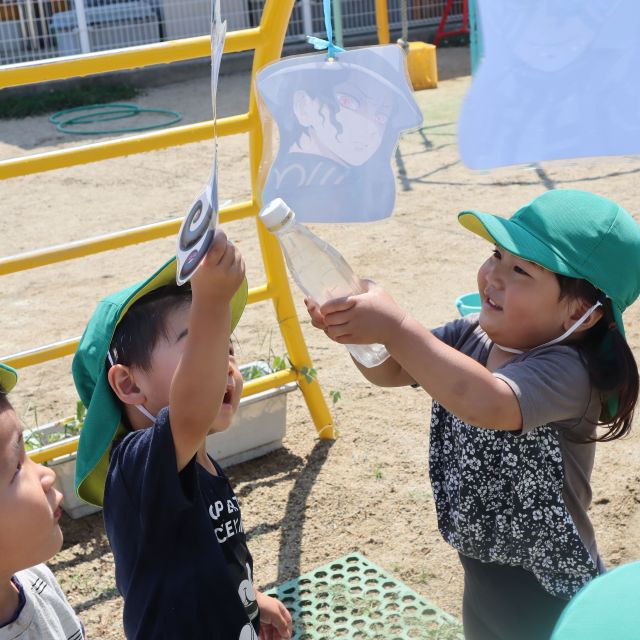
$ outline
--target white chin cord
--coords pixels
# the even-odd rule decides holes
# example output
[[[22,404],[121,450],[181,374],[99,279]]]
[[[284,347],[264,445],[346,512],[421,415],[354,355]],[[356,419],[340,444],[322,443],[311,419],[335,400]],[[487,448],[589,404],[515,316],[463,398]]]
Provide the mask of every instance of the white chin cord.
[[[583,314],[580,319],[575,322],[567,331],[560,336],[548,342],[533,348],[534,349],[553,345],[563,341],[568,337],[587,320],[592,313],[600,306],[602,306],[602,302],[598,301]],[[494,343],[497,347],[506,352],[517,354],[523,354],[525,351],[513,348],[507,347]]]
[[[144,406],[140,404],[136,404],[135,407],[146,417],[152,421],[154,424],[157,418],[151,414]],[[111,366],[115,366],[115,362],[109,350],[107,356],[107,357]]]

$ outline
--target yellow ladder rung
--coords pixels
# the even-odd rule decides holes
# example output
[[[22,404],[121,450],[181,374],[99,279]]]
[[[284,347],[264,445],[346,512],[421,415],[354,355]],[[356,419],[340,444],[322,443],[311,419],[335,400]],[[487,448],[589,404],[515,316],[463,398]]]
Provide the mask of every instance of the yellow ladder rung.
[[[0,180],[23,176],[131,155],[212,139],[214,135],[214,121],[174,127],[163,130],[86,145],[36,154],[0,161]],[[220,137],[250,132],[251,124],[249,113],[219,119],[215,122],[215,134]]]
[[[76,337],[17,353],[4,357],[0,357],[0,362],[16,368],[25,368],[74,354],[79,343],[80,337]],[[272,296],[271,290],[267,284],[249,289],[247,304],[252,304],[270,299]]]
[[[12,87],[110,72],[168,63],[211,56],[210,35],[151,44],[104,52],[98,52],[68,57],[0,66],[0,88]],[[225,40],[224,53],[240,52],[257,48],[261,44],[262,34],[260,27],[228,33]]]
[[[177,234],[183,218],[176,218],[171,220],[161,222],[74,242],[7,257],[0,259],[0,276],[36,268],[146,242]],[[220,222],[224,223],[255,216],[257,209],[254,203],[250,201],[246,201],[222,209],[220,213]]]

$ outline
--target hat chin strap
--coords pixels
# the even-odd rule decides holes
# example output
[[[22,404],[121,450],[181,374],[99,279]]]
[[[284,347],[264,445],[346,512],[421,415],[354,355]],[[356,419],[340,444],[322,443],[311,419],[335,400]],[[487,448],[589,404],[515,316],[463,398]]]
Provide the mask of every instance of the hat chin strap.
[[[151,414],[144,406],[140,404],[136,404],[135,407],[146,417],[152,421],[154,424],[157,418]],[[115,366],[115,362],[113,357],[110,351],[107,351],[107,357],[109,362],[111,366]]]
[[[144,406],[140,404],[136,404],[135,407],[146,417],[152,421],[152,423],[155,423],[156,419],[156,417],[151,414]]]
[[[587,320],[592,313],[600,306],[602,306],[602,302],[598,301],[583,314],[580,319],[575,322],[567,331],[560,336],[554,339],[536,347],[534,347],[528,351],[539,348],[553,345],[563,341],[568,337]],[[508,347],[505,347],[494,342],[494,344],[503,351],[516,354],[524,354],[526,351]]]

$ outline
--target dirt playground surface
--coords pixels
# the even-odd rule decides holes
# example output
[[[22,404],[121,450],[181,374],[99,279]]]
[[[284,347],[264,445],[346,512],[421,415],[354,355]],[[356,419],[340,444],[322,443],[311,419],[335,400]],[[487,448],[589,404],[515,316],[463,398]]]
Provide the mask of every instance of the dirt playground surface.
[[[282,450],[228,470],[241,503],[255,565],[256,586],[265,589],[356,550],[447,611],[459,617],[463,581],[455,554],[438,534],[427,470],[429,398],[419,389],[376,389],[359,377],[342,346],[331,343],[307,322],[299,291],[293,290],[303,329],[325,393],[340,390],[342,398],[332,409],[341,436],[332,442],[318,440],[301,394],[288,394],[287,434]],[[640,212],[640,160],[631,158],[567,161],[481,173],[465,170],[458,158],[455,135],[456,115],[471,78],[463,74],[468,50],[439,51],[442,80],[438,89],[416,94],[425,115],[424,129],[403,136],[395,159],[398,193],[394,217],[360,226],[334,225],[314,228],[341,251],[359,273],[379,281],[429,328],[455,317],[454,298],[474,289],[476,270],[491,248],[457,224],[456,212],[469,207],[507,215],[543,190],[556,187],[587,189],[612,198],[632,212]],[[183,215],[208,176],[212,143],[206,142],[15,179],[1,184],[0,255],[10,255]],[[147,275],[172,254],[173,238],[2,278],[3,327],[0,356],[79,335],[99,298]],[[122,602],[115,588],[113,563],[100,513],[75,522],[63,516],[64,549],[49,563],[92,638],[122,639]],[[640,429],[629,438],[599,446],[593,480],[594,501],[591,513],[605,562],[610,566],[640,558]],[[76,397],[70,374],[71,357],[25,370],[12,400],[27,425],[40,424],[73,413]],[[1,159],[89,142],[58,134],[44,116],[0,123],[0,155]],[[245,362],[284,351],[269,302],[249,307],[237,330],[240,358]],[[137,103],[182,111],[187,124],[211,117],[208,78],[150,89]],[[241,201],[249,195],[247,137],[236,136],[220,140],[220,198]],[[253,220],[229,224],[226,231],[239,245],[247,260],[250,285],[260,285],[263,279]],[[248,75],[221,77],[219,115],[243,112],[247,105]],[[640,358],[640,304],[625,314],[628,338]]]

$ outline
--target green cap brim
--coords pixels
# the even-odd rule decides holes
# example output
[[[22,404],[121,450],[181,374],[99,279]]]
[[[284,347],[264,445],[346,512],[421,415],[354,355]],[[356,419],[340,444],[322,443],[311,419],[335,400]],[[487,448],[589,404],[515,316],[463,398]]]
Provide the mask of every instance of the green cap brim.
[[[582,278],[581,274],[576,271],[561,257],[527,230],[519,226],[516,222],[502,217],[475,211],[465,211],[458,214],[459,221],[464,227],[483,238],[502,247],[511,253],[528,261],[533,262],[553,272],[576,278]]]
[[[149,293],[163,286],[176,283],[176,261],[173,257],[147,280],[115,294],[102,301],[86,327],[72,366],[76,386],[87,409],[78,447],[75,481],[77,493],[85,501],[98,506],[103,505],[104,487],[109,461],[110,448],[113,440],[126,432],[121,420],[122,406],[108,384],[106,360],[108,350],[117,325],[135,302]],[[245,307],[248,295],[248,285],[245,279],[231,300],[231,332],[235,329]]]
[[[6,394],[10,392],[15,386],[18,379],[18,375],[16,370],[9,366],[4,364],[0,363],[0,391]]]

